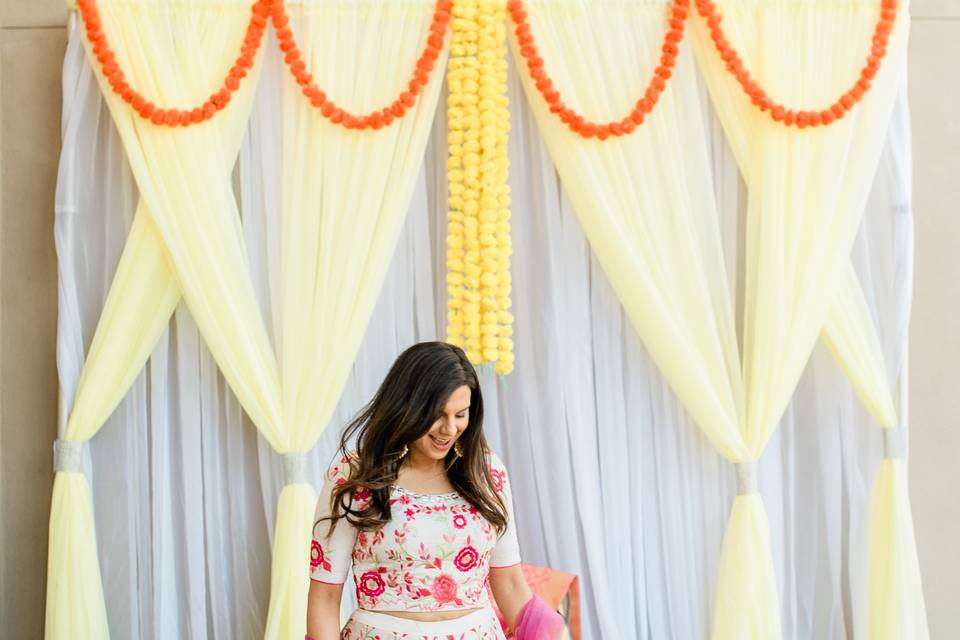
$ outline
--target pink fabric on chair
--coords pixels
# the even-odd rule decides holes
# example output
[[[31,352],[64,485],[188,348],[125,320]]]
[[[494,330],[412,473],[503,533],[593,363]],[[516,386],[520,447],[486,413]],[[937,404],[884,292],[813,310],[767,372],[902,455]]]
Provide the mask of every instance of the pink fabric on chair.
[[[562,617],[537,595],[534,595],[521,610],[517,619],[513,636],[517,640],[560,640],[563,631],[564,622]]]
[[[523,564],[522,568],[526,581],[533,593],[539,596],[553,609],[559,610],[564,599],[568,598],[568,608],[565,613],[570,633],[571,640],[580,640],[579,580],[576,575],[562,572],[546,567]]]
[[[579,582],[576,575],[561,572],[545,567],[523,564],[521,567],[525,580],[536,598],[560,621],[561,629],[554,635],[545,635],[540,637],[553,639],[562,637],[564,628],[569,631],[569,639],[580,640]],[[515,624],[518,629],[508,636],[509,640],[529,640],[539,638],[535,635],[520,636],[518,632],[523,615],[522,609]],[[508,623],[494,603],[494,607],[505,633],[508,633]],[[555,611],[561,609],[565,602],[566,608],[564,612],[566,619]]]

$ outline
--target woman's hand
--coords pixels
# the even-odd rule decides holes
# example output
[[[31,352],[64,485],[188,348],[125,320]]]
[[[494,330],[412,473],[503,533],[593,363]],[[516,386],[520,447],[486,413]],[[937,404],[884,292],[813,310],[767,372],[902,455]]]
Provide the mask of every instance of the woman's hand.
[[[520,564],[501,568],[491,567],[489,576],[491,588],[498,607],[505,618],[511,630],[515,628],[517,617],[524,606],[532,598],[533,594],[526,582]]]
[[[315,640],[339,640],[340,632],[340,609],[343,585],[330,584],[311,580],[308,597],[307,620],[307,636]]]

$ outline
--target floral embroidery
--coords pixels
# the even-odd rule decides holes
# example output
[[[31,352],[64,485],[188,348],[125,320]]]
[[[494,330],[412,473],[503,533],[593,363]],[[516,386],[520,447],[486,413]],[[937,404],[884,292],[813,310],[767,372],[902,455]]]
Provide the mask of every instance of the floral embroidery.
[[[431,611],[486,607],[491,602],[487,586],[490,565],[500,541],[497,530],[469,503],[457,493],[423,495],[392,487],[388,503],[392,508],[392,519],[379,529],[371,531],[358,531],[342,521],[329,542],[315,533],[316,540],[311,547],[311,576],[316,580],[342,582],[351,562],[358,602],[363,609],[379,610]],[[492,458],[488,462],[497,485],[509,492],[506,474],[499,460]],[[347,479],[352,468],[345,462],[339,462],[327,477],[330,484]],[[360,501],[372,499],[372,492],[367,489],[354,491],[353,500]],[[323,501],[318,506],[318,519],[323,517]]]
[[[457,592],[457,583],[452,577],[446,574],[442,574],[433,581],[432,589],[434,598],[439,604],[444,604],[455,599]]]
[[[500,640],[504,638],[502,625],[491,612],[491,618],[483,621],[460,634],[444,634],[438,635],[418,633],[407,633],[390,629],[379,628],[360,622],[353,617],[347,622],[340,635],[340,640]]]
[[[493,482],[494,489],[499,492],[503,491],[505,480],[505,472],[501,470],[494,468],[492,465],[489,469]]]
[[[331,570],[331,565],[321,546],[317,540],[312,540],[311,547],[311,566],[313,569],[322,566],[324,570],[329,571]]]
[[[368,571],[361,576],[359,583],[360,590],[366,595],[374,598],[382,594],[387,587],[377,571]]]
[[[479,555],[477,551],[473,546],[468,545],[461,549],[454,560],[455,566],[462,572],[468,571],[476,566],[479,559]]]

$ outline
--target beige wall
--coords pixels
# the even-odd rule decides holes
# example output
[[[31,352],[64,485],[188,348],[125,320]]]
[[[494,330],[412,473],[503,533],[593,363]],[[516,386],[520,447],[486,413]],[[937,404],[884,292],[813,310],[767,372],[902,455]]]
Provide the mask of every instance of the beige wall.
[[[45,584],[46,526],[52,481],[51,450],[56,418],[55,330],[56,312],[56,267],[52,233],[54,184],[59,144],[60,91],[59,76],[65,42],[65,11],[60,0],[5,0],[0,7],[0,265],[0,506],[2,518],[0,525],[0,638],[41,638]],[[960,0],[914,0],[910,74],[914,132],[915,213],[917,225],[916,296],[912,335],[912,492],[917,535],[933,639],[954,638],[960,631],[960,427],[954,419],[960,414],[960,333],[960,168],[960,74],[954,65],[960,60]]]
[[[911,489],[917,538],[932,639],[960,638],[960,423],[960,291],[960,72],[955,68],[960,59],[960,0],[918,0],[914,2],[909,74],[914,154],[914,212],[916,223],[915,293],[910,355]]]
[[[60,72],[66,40],[64,3],[59,0],[5,0],[0,7],[0,229],[0,550],[0,639],[42,639],[45,584],[47,522],[52,484],[51,446],[56,433],[56,394],[55,341],[57,298],[57,274],[52,232],[55,179],[60,139]]]

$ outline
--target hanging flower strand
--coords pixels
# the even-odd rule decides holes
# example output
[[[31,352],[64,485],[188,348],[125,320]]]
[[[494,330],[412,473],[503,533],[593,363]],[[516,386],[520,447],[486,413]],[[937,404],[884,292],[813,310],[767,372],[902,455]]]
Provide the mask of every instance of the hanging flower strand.
[[[91,52],[99,64],[103,75],[114,92],[130,105],[141,118],[150,120],[153,124],[172,127],[194,125],[209,119],[226,107],[253,65],[256,54],[260,47],[267,19],[272,10],[271,0],[259,0],[251,6],[251,16],[239,54],[218,91],[214,92],[202,105],[190,109],[162,108],[147,99],[129,84],[103,31],[101,17],[95,0],[78,0],[77,5],[91,48]]]
[[[688,0],[675,0],[670,9],[667,21],[669,27],[664,36],[659,64],[654,70],[643,96],[637,100],[632,111],[622,119],[605,123],[591,122],[568,107],[546,72],[544,61],[540,56],[529,25],[522,0],[509,0],[507,7],[516,26],[515,31],[520,53],[525,60],[528,71],[538,90],[549,106],[551,112],[555,114],[573,131],[586,138],[596,137],[601,140],[631,134],[653,110],[673,73],[688,14]]]
[[[447,162],[448,194],[447,281],[449,298],[448,305],[447,341],[465,348],[465,318],[467,313],[466,258],[466,212],[476,205],[479,189],[479,184],[472,172],[468,182],[465,164],[465,144],[468,117],[472,117],[476,102],[476,69],[468,65],[476,56],[474,39],[471,32],[475,25],[473,21],[464,17],[467,12],[463,2],[459,1],[453,6],[451,45],[447,74],[448,92],[447,118],[448,124],[448,158]]]
[[[872,46],[866,62],[853,86],[828,107],[822,110],[807,110],[791,109],[773,100],[751,76],[740,56],[727,39],[721,26],[722,18],[713,0],[696,0],[698,13],[706,20],[712,40],[728,71],[734,76],[744,92],[749,96],[753,105],[765,112],[775,121],[787,126],[795,126],[799,128],[825,126],[843,118],[869,90],[887,52],[887,45],[894,26],[898,8],[896,0],[882,0],[880,15],[872,39]]]
[[[470,361],[481,367],[488,366],[503,376],[513,370],[512,317],[510,313],[510,241],[507,148],[509,117],[506,87],[505,7],[503,0],[456,0],[453,9],[451,54],[448,66],[448,178],[449,196],[447,250],[448,319],[447,340],[463,347]]]
[[[379,129],[392,123],[406,114],[407,110],[413,107],[430,77],[443,46],[452,7],[452,0],[437,0],[425,48],[416,63],[415,68],[405,90],[387,106],[364,115],[355,115],[346,111],[329,98],[315,83],[312,74],[308,71],[301,52],[289,24],[290,20],[282,0],[275,0],[276,4],[272,19],[284,60],[296,81],[302,88],[302,93],[321,114],[331,122],[349,129]]]
[[[513,317],[510,312],[512,283],[510,271],[511,243],[508,144],[510,125],[509,103],[507,96],[507,60],[505,3],[491,0],[486,3],[486,15],[481,15],[482,29],[480,58],[481,70],[481,144],[484,162],[484,193],[481,201],[480,240],[484,250],[481,280],[483,308],[483,333],[484,359],[493,364],[496,374],[506,375],[513,371],[514,363],[512,329]]]

